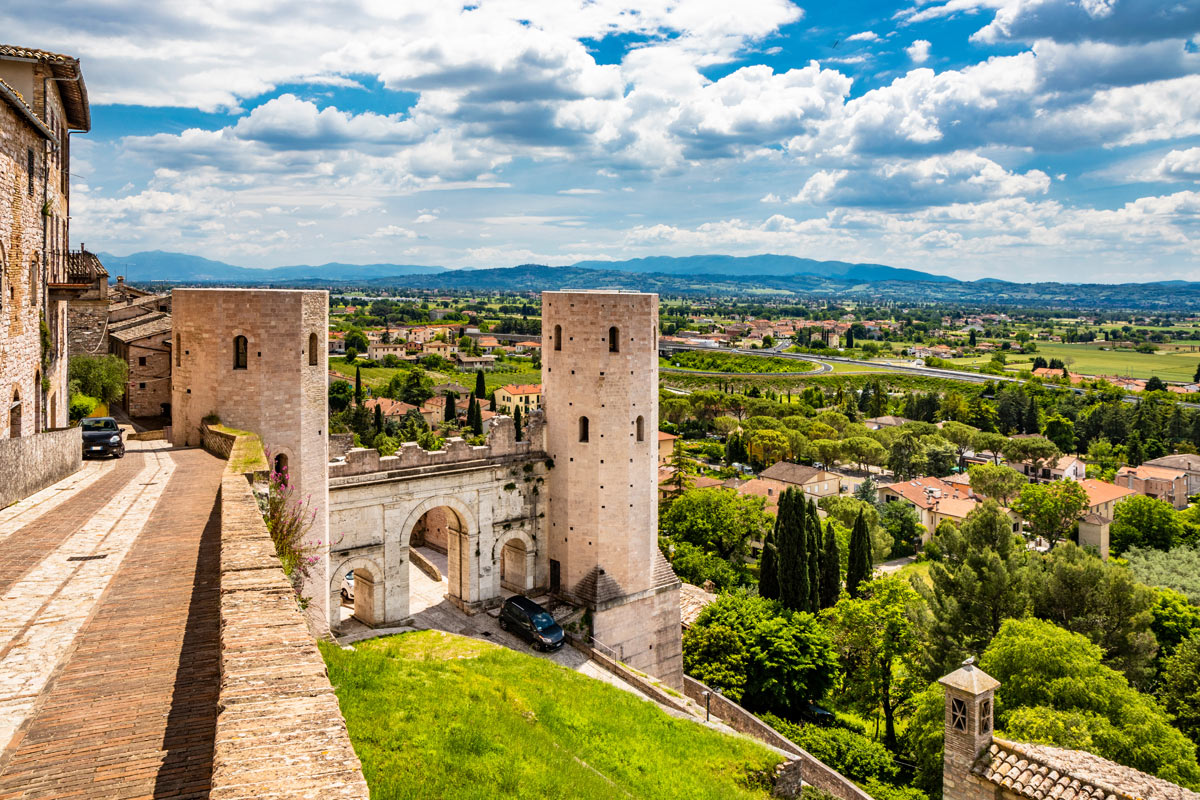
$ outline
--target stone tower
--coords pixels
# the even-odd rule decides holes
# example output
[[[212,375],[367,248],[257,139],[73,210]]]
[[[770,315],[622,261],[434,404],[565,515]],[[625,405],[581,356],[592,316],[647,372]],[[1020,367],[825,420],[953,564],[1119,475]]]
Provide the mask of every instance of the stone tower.
[[[225,426],[257,433],[279,467],[286,467],[297,497],[306,498],[315,515],[307,540],[319,544],[320,562],[310,567],[310,584],[303,593],[312,599],[313,619],[328,618],[328,552],[327,346],[328,292],[322,291],[243,289],[176,289],[172,294],[172,441],[177,447],[201,444],[201,425],[205,415],[216,414]]]
[[[995,796],[995,788],[977,779],[971,772],[976,759],[992,744],[993,733],[994,691],[1000,685],[998,681],[974,665],[974,658],[970,658],[956,671],[940,679],[939,683],[945,688],[944,756],[943,765],[943,800],[992,800]]]
[[[548,477],[547,528],[551,591],[588,607],[592,613],[592,631],[598,650],[678,686],[682,682],[678,579],[657,548],[658,297],[650,293],[580,292],[543,292],[543,391],[546,421],[546,450],[555,464]]]

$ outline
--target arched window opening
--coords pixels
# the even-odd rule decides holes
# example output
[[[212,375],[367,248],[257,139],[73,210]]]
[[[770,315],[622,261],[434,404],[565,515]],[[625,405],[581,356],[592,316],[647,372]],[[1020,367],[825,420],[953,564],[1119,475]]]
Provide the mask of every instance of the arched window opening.
[[[615,326],[609,327],[608,338],[608,348],[610,353],[619,353],[619,329]]]
[[[286,454],[280,453],[275,455],[274,460],[274,471],[279,477],[280,482],[285,486],[289,484],[288,462],[288,458]]]
[[[248,341],[246,337],[240,335],[234,338],[234,361],[233,368],[236,370],[243,370],[247,369],[248,357]]]
[[[555,325],[553,337],[554,340],[553,347],[555,351],[561,351],[562,347],[562,330],[561,325]]]
[[[644,419],[642,416],[638,416],[636,420],[636,442],[644,442]]]
[[[589,419],[585,416],[579,417],[579,441],[585,443],[589,441]]]
[[[175,366],[181,366],[182,344],[181,337],[181,333],[176,332],[175,337]]]
[[[14,390],[13,398],[10,407],[9,415],[10,423],[10,438],[19,438],[22,434],[22,409],[19,391]]]
[[[310,333],[308,345],[308,362],[310,366],[317,366],[319,362],[317,349],[318,347],[318,337],[315,331],[314,333]]]

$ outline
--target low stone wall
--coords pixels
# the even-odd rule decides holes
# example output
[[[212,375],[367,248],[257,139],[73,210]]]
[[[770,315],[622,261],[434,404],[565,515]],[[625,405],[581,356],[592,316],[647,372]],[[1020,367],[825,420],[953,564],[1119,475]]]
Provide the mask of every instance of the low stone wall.
[[[369,793],[322,658],[277,558],[247,478],[227,466],[221,488],[221,672],[210,799],[215,800],[297,800],[315,798],[367,800]],[[233,437],[231,463],[245,464],[252,450],[237,443],[246,438],[206,431],[204,444],[224,447]]]
[[[344,461],[330,463],[329,474],[332,483],[336,479],[375,473],[448,465],[484,460],[496,460],[508,457],[534,455],[544,451],[542,413],[531,413],[522,441],[516,441],[514,423],[511,417],[502,416],[494,418],[485,445],[479,446],[471,445],[458,436],[445,439],[444,450],[427,452],[414,442],[404,442],[395,455],[382,457],[376,449],[354,448],[345,452]]]
[[[799,784],[796,774],[797,769],[804,783],[810,784],[842,800],[873,800],[870,796],[849,779],[832,769],[739,705],[685,674],[684,679],[685,694],[694,701],[702,705],[706,702],[704,691],[709,693],[708,702],[712,714],[733,729],[793,755],[793,761],[783,765],[777,773],[777,795],[792,796],[780,793],[779,788]]]
[[[64,428],[12,439],[0,440],[0,509],[5,507],[47,487],[79,470],[82,465],[82,434],[78,428]]]
[[[163,440],[167,438],[163,429],[129,433],[126,439],[134,441],[154,441]]]
[[[409,551],[409,556],[412,563],[416,566],[432,580],[439,583],[442,579],[442,575],[438,567],[430,561],[413,546]]]
[[[230,457],[237,436],[223,432],[211,427],[206,424],[202,424],[202,445],[205,450],[221,458],[226,459]]]
[[[682,699],[672,695],[646,675],[631,668],[584,642],[572,635],[567,638],[570,644],[587,655],[600,666],[640,692],[648,698],[659,704],[689,715],[692,713]]]

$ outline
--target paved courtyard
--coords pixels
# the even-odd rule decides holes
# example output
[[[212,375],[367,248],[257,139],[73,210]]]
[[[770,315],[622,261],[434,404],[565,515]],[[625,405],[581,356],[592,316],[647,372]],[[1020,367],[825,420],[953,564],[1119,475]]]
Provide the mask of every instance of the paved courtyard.
[[[206,797],[210,778],[218,680],[218,570],[219,518],[215,504],[224,462],[201,450],[171,450],[162,442],[129,442],[124,460],[87,462],[80,472],[0,512],[0,587],[6,612],[0,622],[0,799]]]

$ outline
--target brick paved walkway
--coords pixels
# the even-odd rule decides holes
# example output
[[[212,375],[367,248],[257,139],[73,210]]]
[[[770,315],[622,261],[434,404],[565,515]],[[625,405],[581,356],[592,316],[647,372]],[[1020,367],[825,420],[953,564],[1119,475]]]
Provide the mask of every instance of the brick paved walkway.
[[[202,798],[208,796],[218,683],[219,522],[216,502],[223,462],[200,450],[169,451],[152,443],[143,443],[142,453],[129,452],[122,465],[10,535],[3,545],[20,547],[24,559],[10,558],[4,602],[18,601],[18,590],[45,598],[19,630],[0,630],[0,692],[9,681],[16,686],[10,706],[0,695],[0,718],[20,716],[20,685],[35,685],[51,654],[59,654],[0,758],[0,800],[55,798]],[[106,558],[72,563],[73,572],[62,569],[67,559],[90,546]],[[64,648],[56,637],[69,629],[71,613],[82,615]],[[47,588],[34,577],[52,575],[56,586]],[[41,547],[41,561],[31,555]]]

